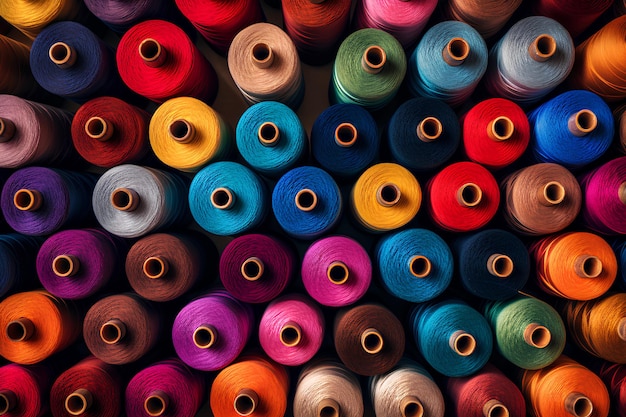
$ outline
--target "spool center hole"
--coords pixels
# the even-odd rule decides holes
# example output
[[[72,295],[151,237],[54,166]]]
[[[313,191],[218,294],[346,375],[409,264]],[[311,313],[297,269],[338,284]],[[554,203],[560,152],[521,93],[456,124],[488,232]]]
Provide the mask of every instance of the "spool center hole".
[[[537,38],[536,43],[537,52],[543,56],[550,56],[554,54],[556,50],[556,43],[552,37],[548,35],[542,35]]]
[[[456,350],[460,355],[465,356],[469,356],[474,351],[476,344],[475,339],[471,335],[465,334],[458,337],[455,341],[455,346]]]
[[[21,341],[26,337],[27,331],[26,327],[18,321],[14,321],[7,324],[6,330],[6,334],[10,341]]]
[[[338,410],[331,406],[326,406],[322,407],[319,413],[319,417],[339,417],[339,413]]]
[[[112,197],[112,201],[115,207],[124,208],[128,207],[131,205],[132,197],[130,193],[125,190],[118,190],[113,193]]]
[[[434,139],[440,136],[443,128],[441,123],[437,118],[430,117],[423,120],[421,124],[421,128],[423,132],[427,138]]]
[[[6,395],[2,394],[0,394],[0,415],[3,415],[9,412],[11,405],[9,400]]]
[[[194,341],[196,345],[200,347],[207,348],[213,345],[215,341],[213,332],[206,328],[200,328],[195,331],[194,336]]]
[[[499,405],[495,405],[489,410],[488,417],[509,417],[509,413],[508,409],[504,405],[498,404]]]
[[[254,410],[256,406],[255,401],[248,395],[239,395],[235,400],[234,406],[237,413],[242,416],[246,416],[251,414]]]
[[[281,334],[281,338],[285,345],[289,346],[293,346],[297,344],[300,340],[300,334],[297,329],[291,326],[287,326],[282,329]]]
[[[579,398],[574,402],[574,410],[576,417],[588,417],[592,415],[593,409],[593,405],[590,399],[585,397]]]
[[[389,203],[393,203],[398,201],[399,195],[398,188],[390,185],[386,185],[382,187],[381,192],[381,197],[384,202]]]
[[[383,345],[383,341],[381,336],[375,333],[371,333],[366,335],[363,339],[363,346],[365,350],[369,353],[376,353],[381,350]]]
[[[384,51],[380,48],[376,47],[372,47],[367,49],[366,55],[366,59],[369,64],[374,67],[378,67],[385,63],[386,57]]]
[[[145,404],[145,408],[150,416],[158,416],[162,415],[165,411],[166,405],[162,397],[155,396],[151,396],[146,400]]]
[[[252,54],[255,60],[260,61],[258,62],[263,62],[269,59],[270,55],[270,48],[267,44],[261,43],[255,45],[252,50]]]
[[[582,264],[583,272],[589,277],[593,278],[597,277],[601,274],[602,270],[602,263],[599,258],[594,256],[590,256],[585,259]]]
[[[246,277],[253,278],[259,278],[262,272],[261,265],[260,267],[259,263],[251,260],[246,260],[243,265],[243,271]]]
[[[19,208],[23,210],[24,210],[30,207],[34,204],[33,195],[30,193],[26,191],[19,191],[15,193],[14,199],[15,205]]]
[[[498,276],[502,277],[506,277],[510,276],[513,271],[513,262],[509,257],[505,256],[500,256],[495,259],[493,266],[494,270]]]
[[[422,417],[423,415],[424,410],[422,404],[418,403],[420,402],[410,401],[404,407],[403,413],[403,417]]]
[[[141,43],[140,48],[140,53],[142,57],[148,60],[153,60],[159,56],[160,52],[160,47],[158,43],[153,40],[146,40]]]
[[[55,257],[53,269],[57,272],[62,275],[66,275],[70,273],[72,270],[73,266],[71,260],[64,256],[60,256],[56,258]]]
[[[431,263],[426,257],[422,256],[416,256],[411,259],[410,266],[411,272],[414,276],[419,277],[424,277],[430,273],[431,267]]]
[[[275,139],[278,133],[278,132],[275,125],[270,123],[267,123],[262,125],[260,131],[261,137],[267,141],[271,141]]]
[[[67,61],[71,52],[67,45],[61,43],[57,43],[50,48],[50,55],[56,62],[60,62]]]
[[[113,344],[118,342],[122,338],[122,334],[120,329],[116,326],[112,324],[107,323],[102,326],[101,331],[101,336],[104,341],[109,344]]]
[[[548,329],[544,327],[538,327],[532,332],[531,336],[531,340],[534,346],[541,348],[545,347],[549,344],[551,339],[551,335]]]
[[[356,138],[357,133],[355,127],[349,124],[343,124],[337,128],[336,137],[339,142],[343,144],[349,144],[353,143]]]
[[[299,194],[297,201],[300,206],[304,208],[310,208],[315,204],[316,200],[316,199],[313,193],[309,191],[304,191]]]
[[[476,205],[480,202],[482,197],[482,193],[480,189],[475,185],[471,184],[464,186],[461,192],[461,197],[464,203],[470,206]]]
[[[576,117],[576,122],[580,129],[584,132],[589,132],[595,129],[597,125],[597,118],[593,112],[587,110],[583,110],[578,113]]]
[[[181,120],[177,120],[172,123],[169,128],[170,133],[172,137],[180,139],[184,139],[190,132],[189,126],[186,122]]]
[[[348,276],[348,272],[347,268],[343,265],[338,264],[330,267],[328,273],[329,279],[334,283],[338,284],[343,283],[347,280]]]
[[[212,195],[212,201],[215,207],[226,207],[230,204],[231,200],[231,196],[229,194],[226,190],[218,189]]]
[[[558,204],[562,202],[565,196],[565,191],[564,187],[560,184],[556,182],[551,182],[546,185],[544,190],[545,192],[545,196],[548,202],[552,204]]]
[[[105,131],[106,128],[104,123],[103,122],[100,118],[91,118],[87,123],[87,130],[89,134],[95,137],[101,136]]]
[[[83,413],[87,407],[85,400],[82,396],[74,394],[70,394],[67,398],[66,405],[67,411],[74,415],[78,415]]]
[[[507,118],[499,118],[494,121],[493,127],[495,135],[499,138],[503,139],[511,137],[514,131],[514,126],[511,120]]]
[[[469,46],[467,42],[463,39],[459,38],[454,38],[456,39],[451,40],[449,44],[449,52],[451,57],[456,60],[464,60],[468,56],[469,52]]]
[[[144,270],[149,277],[157,277],[161,276],[164,272],[164,267],[163,262],[156,258],[150,258],[145,261]]]

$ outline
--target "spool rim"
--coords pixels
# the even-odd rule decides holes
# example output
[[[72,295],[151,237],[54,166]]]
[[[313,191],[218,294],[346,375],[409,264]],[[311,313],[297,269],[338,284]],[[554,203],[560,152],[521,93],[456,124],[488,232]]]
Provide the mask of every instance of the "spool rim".
[[[218,334],[216,328],[208,324],[204,324],[199,326],[194,330],[192,338],[195,346],[201,349],[208,349],[216,345],[218,338]]]
[[[35,211],[39,209],[43,203],[43,197],[41,193],[37,190],[31,189],[21,189],[16,191],[13,197],[13,201],[14,205],[18,210],[25,211]]]
[[[69,68],[75,64],[77,57],[76,51],[71,46],[64,42],[57,42],[49,47],[48,54],[49,58],[54,64],[63,69]]]
[[[35,331],[35,327],[33,322],[29,319],[25,317],[22,317],[15,320],[10,321],[6,326],[5,333],[8,339],[12,342],[20,342],[29,340],[33,335]]]
[[[457,354],[464,357],[470,356],[475,350],[477,344],[475,339],[473,335],[464,331],[460,330],[453,333],[450,338],[449,344],[453,351]]]
[[[539,191],[538,195],[540,203],[547,206],[553,206],[562,203],[566,196],[566,191],[564,186],[558,181],[548,181]]]
[[[301,328],[297,323],[293,322],[289,322],[281,327],[279,337],[280,341],[284,346],[289,347],[294,347],[300,344],[302,337],[302,332]]]
[[[249,257],[242,263],[240,272],[244,278],[248,281],[255,281],[259,279],[263,276],[264,272],[264,264],[262,260],[257,257]]]
[[[273,64],[274,58],[274,54],[271,46],[264,42],[260,42],[253,45],[251,49],[251,58],[253,63],[259,68],[264,69],[269,67]]]
[[[464,39],[460,37],[454,37],[448,42],[443,50],[442,55],[444,60],[448,65],[455,66],[461,65],[465,61],[469,55],[471,49],[469,43]]]
[[[406,396],[401,400],[399,405],[401,417],[423,417],[425,411],[422,403],[417,397],[413,396]]]
[[[597,278],[602,274],[603,270],[603,264],[601,259],[594,255],[583,254],[576,258],[574,268],[577,276],[581,278]]]
[[[419,139],[424,142],[431,142],[438,139],[443,132],[443,125],[439,119],[433,116],[429,116],[421,120],[416,129],[416,133]]]
[[[160,390],[156,390],[151,393],[144,401],[144,410],[149,416],[153,417],[157,417],[163,415],[167,410],[169,403],[169,396],[165,392]]]
[[[324,398],[318,403],[317,410],[317,417],[340,417],[341,415],[340,409],[341,410],[340,406],[338,402],[331,398]]]
[[[461,205],[469,208],[478,206],[482,200],[483,194],[482,190],[478,184],[472,183],[466,183],[461,185],[457,191],[457,202]]]
[[[543,62],[551,58],[556,52],[557,48],[557,44],[555,39],[551,35],[547,34],[540,34],[532,42],[529,47],[529,53],[532,59],[539,62]]]
[[[349,147],[353,146],[356,142],[358,137],[358,131],[356,127],[351,123],[345,122],[341,123],[336,127],[334,135],[335,142],[338,146],[343,147]]]
[[[542,325],[535,323],[531,323],[525,327],[523,336],[525,341],[528,345],[539,349],[543,349],[550,345],[551,339],[551,334],[550,330],[546,327]]]
[[[378,187],[376,191],[376,199],[378,203],[382,206],[386,207],[390,207],[394,206],[400,202],[402,195],[401,190],[399,186],[395,184],[390,182],[386,182]]]
[[[140,202],[140,199],[138,193],[131,189],[123,187],[115,189],[111,194],[110,201],[112,206],[116,209],[120,211],[131,212],[137,209]]]
[[[350,274],[349,268],[344,262],[340,261],[333,261],[328,265],[327,270],[327,277],[330,282],[336,285],[343,285],[348,281]]]
[[[93,397],[90,391],[84,388],[80,388],[75,391],[67,396],[64,403],[65,410],[70,414],[76,416],[80,415],[84,413],[90,408],[93,403]]]
[[[150,279],[159,279],[164,277],[167,273],[169,269],[169,262],[164,258],[160,256],[151,256],[146,258],[142,265],[142,271],[144,275]]]
[[[487,261],[487,269],[490,274],[499,278],[505,279],[509,277],[513,273],[514,269],[514,263],[512,259],[507,255],[501,254],[492,254]]]
[[[373,328],[368,328],[362,332],[360,340],[362,350],[371,355],[377,354],[381,352],[384,346],[384,339],[382,334],[377,329]]]
[[[183,144],[187,144],[191,142],[195,139],[196,135],[196,131],[194,125],[190,122],[184,119],[176,119],[171,122],[168,127],[168,134],[172,140],[178,143]]]
[[[258,133],[258,138],[260,143],[265,146],[275,146],[279,141],[280,135],[280,131],[278,127],[275,123],[271,122],[264,122],[259,126]]]
[[[108,345],[114,345],[122,341],[126,334],[126,326],[121,320],[117,319],[111,319],[101,325],[99,332],[101,340]]]
[[[103,142],[107,141],[112,138],[113,134],[113,126],[107,122],[104,118],[97,116],[93,116],[86,121],[84,126],[84,130],[88,137]]]
[[[307,212],[312,211],[316,207],[318,203],[318,199],[317,195],[313,190],[309,189],[302,189],[297,192],[295,196],[295,203],[297,208],[302,211]]]
[[[17,403],[17,398],[16,394],[12,391],[7,389],[2,389],[4,390],[0,390],[0,416],[4,415],[11,411],[16,407]]]
[[[76,275],[80,269],[80,262],[78,258],[72,255],[67,254],[63,254],[54,258],[52,265],[52,270],[55,275],[59,277],[68,277]]]
[[[237,414],[244,417],[253,414],[258,404],[259,399],[257,394],[254,390],[250,389],[241,389],[235,398],[233,404],[234,409]]]
[[[487,129],[487,133],[490,138],[495,141],[503,141],[508,140],[512,138],[515,131],[515,127],[513,121],[509,117],[503,116],[499,116],[492,120],[489,124]]]
[[[165,62],[167,54],[165,49],[162,46],[156,39],[152,38],[144,38],[138,46],[138,51],[139,55],[145,64],[151,67],[157,67],[162,66]]]
[[[509,417],[510,413],[507,407],[497,399],[491,399],[486,402],[483,407],[483,413],[484,417]]]
[[[432,264],[429,258],[423,255],[415,255],[410,258],[409,263],[409,270],[411,274],[415,277],[420,279],[425,278],[431,273],[432,268]]]
[[[565,407],[568,412],[576,417],[589,417],[592,415],[594,408],[592,401],[586,396],[580,393],[570,393],[565,400]]]
[[[362,68],[367,72],[371,74],[376,74],[380,73],[383,69],[385,65],[387,60],[387,56],[385,50],[381,46],[375,45],[370,45],[364,52],[361,60]]]
[[[583,109],[573,114],[572,114],[568,120],[568,130],[574,135],[580,137],[584,136],[592,132],[597,128],[598,124],[598,120],[596,114],[592,111],[588,109]]]
[[[233,207],[235,203],[235,195],[229,188],[223,187],[218,187],[211,192],[210,199],[211,203],[213,207],[219,210],[227,210]]]

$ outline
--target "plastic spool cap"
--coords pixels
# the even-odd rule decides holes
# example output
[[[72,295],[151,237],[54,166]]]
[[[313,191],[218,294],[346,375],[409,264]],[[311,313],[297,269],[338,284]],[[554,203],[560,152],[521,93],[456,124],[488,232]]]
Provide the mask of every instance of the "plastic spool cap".
[[[75,256],[71,255],[59,255],[53,260],[52,265],[52,269],[55,275],[59,277],[67,277],[74,276],[80,269],[80,261]]]
[[[384,344],[384,340],[382,334],[378,330],[373,328],[370,328],[363,331],[361,335],[361,345],[363,349],[366,353],[374,355],[382,351]]]
[[[513,121],[509,118],[505,116],[499,116],[490,122],[487,129],[487,133],[490,138],[495,141],[502,141],[510,139],[513,135],[515,130]]]
[[[432,264],[430,260],[426,257],[422,255],[414,255],[409,261],[409,269],[412,275],[419,279],[425,278],[429,275],[432,269]]]
[[[251,52],[252,58],[253,63],[259,68],[264,69],[269,67],[273,64],[274,58],[274,54],[271,48],[268,44],[260,42],[254,45]]]
[[[65,408],[68,413],[72,415],[77,416],[82,414],[86,412],[91,406],[93,402],[93,398],[91,393],[87,390],[81,388],[68,395],[65,400]]]
[[[170,137],[174,140],[179,143],[188,143],[194,140],[196,134],[195,129],[193,125],[187,121],[182,119],[172,121],[168,128],[168,133]]]
[[[25,341],[30,339],[34,333],[35,329],[33,322],[27,318],[24,317],[11,321],[7,324],[5,331],[7,336],[10,341],[14,342],[18,342]]]
[[[158,67],[163,65],[167,59],[167,55],[166,51],[157,40],[150,38],[146,38],[139,44],[138,49],[139,54],[145,64],[151,67]]]
[[[308,189],[303,189],[298,191],[295,197],[295,201],[296,207],[300,210],[305,212],[312,211],[317,206],[318,200],[316,193],[312,190]]]
[[[594,407],[592,402],[589,398],[582,394],[578,393],[571,393],[566,397],[565,402],[565,407],[566,411],[576,417],[589,417],[592,415]]]
[[[340,123],[335,130],[335,142],[338,146],[345,147],[350,147],[354,145],[358,137],[358,132],[356,128],[353,124],[349,123]]]
[[[302,338],[302,332],[300,327],[297,323],[289,322],[283,325],[280,331],[280,341],[284,346],[289,347],[295,347],[301,342]]]
[[[278,127],[275,123],[271,122],[265,122],[260,125],[258,132],[258,137],[261,144],[265,146],[274,146],[279,143],[280,136],[280,132]]]
[[[582,278],[596,278],[602,273],[603,267],[602,261],[598,257],[591,255],[581,255],[576,258],[574,268],[577,275]]]
[[[74,65],[76,61],[77,57],[76,51],[72,47],[67,44],[63,42],[57,42],[52,45],[49,49],[49,59],[55,64],[61,68],[65,69],[70,67]]]
[[[169,399],[168,395],[164,392],[160,390],[156,390],[147,397],[144,402],[144,409],[149,416],[153,417],[157,417],[162,415],[166,413],[169,403]]]
[[[95,116],[88,119],[85,124],[84,128],[86,133],[90,138],[98,140],[102,142],[107,141],[112,138],[114,131],[114,127],[104,119],[97,116]]]
[[[210,198],[211,203],[215,208],[221,210],[225,210],[229,209],[233,207],[235,203],[235,196],[233,192],[229,189],[225,187],[219,187],[212,191]]]
[[[14,136],[16,128],[14,123],[10,119],[0,118],[0,143],[8,142]]]
[[[451,66],[457,66],[462,64],[466,59],[469,55],[471,49],[469,43],[465,39],[458,37],[453,37],[447,44],[442,53],[444,61]]]
[[[430,116],[423,119],[418,125],[416,131],[418,137],[421,141],[426,142],[430,142],[435,140],[439,138],[443,131],[443,125],[440,120],[434,117]]]
[[[17,397],[13,391],[9,390],[0,390],[0,416],[4,415],[12,411],[16,407],[18,402]]]
[[[538,199],[541,204],[547,206],[551,206],[559,204],[565,199],[566,193],[565,188],[560,182],[556,181],[550,181],[538,190]]]
[[[385,183],[378,188],[376,192],[376,199],[379,204],[385,207],[391,207],[395,205],[400,201],[401,197],[401,191],[399,187],[395,184],[391,183]]]
[[[367,48],[363,54],[361,61],[362,66],[365,71],[372,74],[376,74],[382,71],[386,63],[387,58],[386,53],[382,47],[376,45],[372,45]]]
[[[403,398],[400,402],[400,412],[403,417],[424,417],[424,408],[421,402],[417,397],[412,396],[408,396]]]
[[[534,323],[530,323],[532,324],[527,325],[525,329],[523,334],[524,340],[527,344],[533,347],[541,349],[546,348],[550,344],[551,340],[551,333],[549,329],[544,326]]]
[[[464,331],[460,330],[451,335],[449,342],[450,347],[454,350],[454,352],[461,356],[469,356],[475,351],[476,345],[476,341],[474,337],[470,334]]]
[[[346,264],[340,261],[335,261],[330,264],[327,269],[327,277],[332,284],[340,285],[344,284],[348,281],[349,277],[349,270]]]
[[[107,344],[111,345],[119,343],[124,337],[126,333],[126,328],[125,324],[121,321],[117,319],[111,319],[102,325],[100,329],[100,336],[102,341]]]
[[[157,256],[147,257],[142,266],[143,274],[147,277],[151,279],[159,279],[164,277],[167,273],[169,269],[169,264],[167,260],[161,257]]]
[[[505,278],[509,277],[512,273],[514,269],[514,262],[509,256],[501,254],[492,254],[487,261],[487,269],[490,274],[499,278]]]
[[[483,409],[483,413],[484,417],[509,417],[510,413],[507,407],[499,401],[495,399],[491,399],[484,404]]]
[[[119,188],[114,190],[111,194],[110,200],[113,207],[118,210],[130,212],[135,210],[138,206],[140,201],[139,195],[133,190],[126,188]]]
[[[242,389],[237,395],[234,400],[234,409],[237,414],[241,416],[246,416],[251,415],[255,411],[258,404],[258,396],[254,390],[248,389]]]
[[[20,189],[14,195],[13,201],[16,208],[22,211],[34,211],[38,210],[41,206],[43,202],[42,196],[40,192],[36,190]]]
[[[263,276],[264,270],[264,264],[262,260],[256,257],[250,257],[243,262],[241,266],[241,273],[244,278],[248,281],[255,281],[259,279]]]
[[[529,53],[532,59],[536,61],[541,62],[545,61],[551,58],[555,53],[557,48],[557,44],[555,39],[551,35],[545,34],[541,34],[535,38],[533,42],[529,45]]]
[[[592,111],[587,109],[583,109],[574,114],[569,117],[568,122],[568,130],[574,135],[580,137],[584,136],[590,133],[595,130],[598,124],[598,120],[596,115]]]
[[[340,410],[341,412],[340,405],[334,400],[329,398],[325,398],[319,402],[317,409],[317,417],[340,417]]]
[[[473,183],[466,183],[461,186],[457,191],[457,200],[459,204],[465,207],[474,207],[481,203],[482,197],[482,190],[477,184]]]
[[[218,335],[216,330],[212,325],[204,324],[195,329],[193,335],[193,341],[195,346],[202,349],[208,349],[216,344]]]

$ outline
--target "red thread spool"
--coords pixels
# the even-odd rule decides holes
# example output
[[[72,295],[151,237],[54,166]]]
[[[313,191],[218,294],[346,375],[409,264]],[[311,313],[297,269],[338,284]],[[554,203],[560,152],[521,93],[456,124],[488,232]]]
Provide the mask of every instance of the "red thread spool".
[[[485,168],[477,163],[464,161],[451,164],[433,177],[428,184],[429,197],[428,204],[431,217],[441,228],[455,232],[465,232],[475,230],[484,226],[495,216],[499,205],[500,193],[497,182],[491,173]]]
[[[190,96],[211,103],[215,97],[218,83],[215,71],[199,50],[191,41],[184,31],[172,23],[161,20],[148,20],[134,26],[123,35],[118,46],[116,56],[118,70],[123,81],[133,91],[151,100],[158,102],[163,102],[171,98],[181,96]]]
[[[613,0],[538,0],[533,3],[533,14],[545,16],[554,19],[563,25],[569,32],[574,39],[585,30],[613,4]]]
[[[48,396],[49,388],[52,382],[52,376],[49,370],[40,366],[31,366],[27,367],[15,364],[11,364],[0,367],[0,414],[4,417],[39,417],[44,415],[48,410]]]

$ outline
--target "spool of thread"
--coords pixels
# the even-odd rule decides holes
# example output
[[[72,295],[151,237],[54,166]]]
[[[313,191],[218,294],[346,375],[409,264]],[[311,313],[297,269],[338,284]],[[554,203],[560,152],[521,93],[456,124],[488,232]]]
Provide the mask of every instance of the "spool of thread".
[[[621,105],[623,106],[619,106],[613,110],[613,115],[615,122],[615,129],[617,144],[616,149],[623,154],[626,154],[626,118],[625,114],[626,110],[626,105]]]
[[[602,156],[608,149],[612,143],[614,132],[614,123],[611,111],[607,104],[596,94],[583,90],[572,90],[561,94],[543,103],[528,115],[529,121],[532,127],[532,147],[534,155],[539,161],[557,163],[571,169],[580,168],[593,162]]]
[[[296,0],[283,2],[281,6],[285,31],[292,39],[303,61],[312,65],[323,65],[332,59],[340,41],[345,34],[350,19],[351,1],[345,0],[327,2],[314,0]]]
[[[0,35],[0,53],[2,57],[0,64],[0,70],[3,75],[2,80],[0,80],[0,91],[7,94],[16,95],[21,97],[34,98],[41,94],[41,90],[32,75],[30,67],[30,47],[5,35]]]
[[[331,175],[322,169],[310,166],[301,166],[293,169],[284,174],[275,185],[272,194],[272,210],[277,221],[284,231],[291,236],[300,239],[313,239],[327,233],[338,223],[342,212],[342,203],[341,192]]]
[[[574,39],[582,34],[588,27],[606,11],[610,8],[613,2],[609,0],[587,0],[583,1],[563,0],[539,0],[533,3],[533,14],[547,16],[560,22],[569,32]]]
[[[380,163],[370,167],[360,175],[352,189],[350,199],[352,212],[358,222],[370,232],[385,232],[397,229],[407,224],[418,214],[422,201],[422,191],[419,183],[412,173],[401,165],[393,163]]]
[[[419,417],[424,416],[443,417],[445,406],[442,393],[430,374],[418,363],[405,358],[392,370],[384,374],[374,376],[369,378],[369,389],[374,410],[377,415],[393,417]]]
[[[209,163],[227,156],[232,147],[232,142],[230,128],[219,114],[212,108],[198,99],[191,97],[177,97],[167,101],[157,108],[150,121],[149,130],[150,145],[156,156],[165,164],[181,171],[196,172]]]
[[[9,361],[20,364],[29,365],[38,363],[70,346],[80,336],[80,318],[75,306],[70,302],[54,296],[44,291],[29,291],[11,295],[5,298],[0,304],[0,326],[3,330],[0,334],[0,355]]]
[[[584,175],[579,181],[584,194],[583,215],[586,225],[597,232],[612,235],[626,233],[626,223],[624,219],[626,212],[626,157],[620,157],[611,160]]]
[[[626,14],[614,19],[605,25],[576,48],[576,57],[575,64],[570,81],[571,85],[577,88],[588,90],[597,94],[610,103],[622,100],[626,97],[626,71],[616,63],[623,62],[626,41],[623,36],[626,30]],[[607,50],[613,51],[609,54],[605,53]]]
[[[93,192],[92,203],[96,218],[102,227],[111,233],[124,238],[135,238],[171,226],[182,223],[188,218],[187,185],[183,178],[172,173],[156,169],[129,164],[125,164],[111,168],[102,175],[96,184]]]
[[[626,414],[626,410],[623,406],[626,400],[626,368],[624,365],[609,363],[604,363],[599,371],[599,375],[606,385],[608,389],[611,400],[611,407],[618,417],[624,417]]]
[[[485,41],[476,30],[466,23],[458,21],[444,21],[433,26],[426,32],[409,58],[407,78],[413,95],[440,99],[454,107],[464,103],[474,91],[487,69],[488,57],[488,51]]]
[[[456,414],[471,417],[526,417],[526,407],[524,398],[517,386],[492,364],[488,363],[482,370],[473,376],[449,378],[446,384],[446,391],[452,401],[453,408]]]
[[[416,97],[406,101],[397,108],[393,114],[387,127],[387,136],[389,148],[394,159],[402,165],[414,171],[427,171],[437,168],[447,162],[455,154],[461,139],[461,133],[458,118],[450,106],[443,101],[437,99],[425,97]]]
[[[37,274],[41,283],[47,291],[56,296],[67,299],[82,299],[92,296],[114,280],[120,271],[122,258],[125,254],[125,244],[102,229],[73,229],[58,232],[46,239],[39,250],[36,259]]]
[[[130,417],[183,416],[193,416],[199,411],[205,396],[205,380],[203,375],[190,369],[177,359],[168,359],[151,365],[141,370],[131,379],[126,388],[126,415]]]
[[[292,248],[282,241],[272,236],[260,234],[248,234],[235,238],[226,245],[220,257],[219,264],[219,277],[226,290],[236,298],[246,303],[263,303],[271,301],[280,295],[292,279],[296,265],[296,257]]]
[[[401,44],[390,34],[380,29],[366,28],[351,33],[341,44],[337,52],[333,65],[330,83],[330,103],[349,103],[359,105],[369,110],[377,110],[381,109],[391,102],[398,92],[406,73],[407,61],[406,56]]]
[[[544,16],[531,16],[522,19],[513,24],[491,49],[489,55],[489,65],[484,78],[485,87],[490,95],[509,99],[519,104],[523,107],[528,106],[539,101],[567,78],[572,69],[574,62],[574,45],[570,35],[564,27],[555,20]]]
[[[38,278],[35,267],[35,263],[37,252],[41,246],[42,240],[34,237],[31,237],[16,233],[0,234],[0,299],[10,294],[27,290],[33,287],[37,286]]]
[[[186,232],[172,232],[168,233],[157,233],[143,237],[132,245],[125,259],[125,269],[128,280],[135,292],[144,298],[153,301],[162,302],[171,301],[180,297],[190,290],[211,271],[216,263],[217,251],[211,242],[199,235]]]
[[[435,223],[443,229],[454,232],[466,232],[480,229],[489,223],[495,215],[498,209],[500,197],[500,192],[496,180],[488,170],[475,162],[463,161],[453,163],[447,166],[428,181],[427,187],[430,197],[428,201],[428,208],[431,216]]]
[[[531,267],[530,258],[523,242],[514,234],[502,229],[489,229],[456,239],[453,247],[458,270],[458,276],[464,289],[476,297],[493,300],[504,300],[515,296],[527,283]]]
[[[311,150],[314,157],[323,168],[332,174],[341,177],[351,177],[359,174],[369,166],[378,156],[380,137],[376,121],[368,111],[354,104],[335,104],[327,108],[316,118],[311,131]]]
[[[565,326],[558,313],[552,306],[538,299],[524,296],[518,296],[507,300],[491,302],[484,307],[484,315],[490,324],[494,334],[497,349],[501,355],[516,366],[525,369],[540,369],[554,362],[561,354],[565,346],[566,336]]]
[[[526,150],[530,141],[530,126],[527,117],[522,108],[512,101],[500,98],[489,98],[475,105],[463,116],[462,127],[464,150],[469,159],[492,169],[501,169],[511,164],[520,158]]]
[[[148,126],[150,115],[143,110],[114,97],[103,96],[90,100],[82,105],[73,117],[71,131],[73,145],[81,156],[90,163],[102,167],[107,168],[126,163],[137,163],[145,160],[150,151],[148,139]]]
[[[252,170],[236,162],[230,161],[221,161],[210,164],[197,173],[193,179],[189,189],[189,204],[192,216],[203,229],[213,234],[222,236],[243,233],[260,225],[265,219],[268,209],[266,202],[269,200],[266,185]]]
[[[63,228],[83,225],[92,218],[92,211],[89,205],[89,200],[97,177],[88,173],[41,167],[29,167],[14,171],[3,186],[0,198],[0,204],[5,219],[11,228],[20,233],[33,236],[42,236],[49,235]]]
[[[188,19],[211,46],[215,50],[225,56],[234,37],[243,29],[257,22],[264,20],[263,13],[260,2],[256,0],[239,0],[226,3],[220,0],[176,0],[176,5],[183,15]]]
[[[116,417],[121,413],[123,406],[123,399],[122,380],[119,370],[114,366],[106,363],[93,356],[89,356],[63,372],[55,381],[50,392],[51,412],[54,417],[70,417],[78,415],[88,417]]]
[[[372,266],[368,253],[358,241],[346,236],[327,236],[316,241],[308,247],[302,260],[301,276],[305,288],[309,295],[319,303],[326,306],[336,307],[347,306],[354,303],[363,297],[369,287],[372,276]]]
[[[260,356],[244,356],[218,373],[213,383],[210,394],[210,407],[215,417],[238,417],[242,416],[263,417],[280,417],[284,416],[287,406],[289,386],[288,374],[282,366],[274,363]]]
[[[304,155],[308,148],[307,134],[297,114],[285,104],[272,101],[265,101],[253,105],[243,112],[237,123],[236,130],[236,144],[239,152],[246,162],[259,173],[271,176],[283,175],[289,169],[294,168]]]
[[[32,39],[36,37],[41,31],[55,21],[68,20],[75,20],[81,8],[80,3],[76,0],[46,0],[42,2],[34,4],[28,0],[20,0],[13,2],[9,2],[0,4],[0,16],[27,36]]]
[[[536,236],[559,232],[569,226],[576,218],[580,210],[582,202],[582,195],[580,186],[573,174],[563,166],[552,163],[539,163],[522,168],[505,178],[501,184],[503,199],[506,203],[503,208],[503,214],[509,226],[515,231],[522,234]]]
[[[260,320],[258,333],[260,345],[268,356],[275,361],[286,366],[300,366],[311,360],[321,347],[324,336],[324,328],[325,324],[322,310],[313,300],[299,294],[292,294],[276,298],[267,305]]]
[[[485,318],[477,311],[462,301],[453,299],[447,299],[442,301],[425,303],[415,307],[409,321],[415,342],[419,351],[427,362],[431,366],[438,372],[449,377],[459,377],[468,376],[480,370],[487,362],[491,355],[493,346],[491,329]]]
[[[217,77],[214,69],[183,30],[174,24],[163,20],[149,20],[136,24],[123,35],[118,46],[116,56],[117,67],[124,83],[134,92],[149,99],[160,103],[175,97],[188,96],[211,103],[216,96],[218,84]]]
[[[142,21],[158,18],[167,18],[169,13],[174,11],[174,5],[164,0],[142,0],[129,3],[122,0],[85,0],[85,4],[92,13],[114,31],[118,33],[124,33],[134,25]]]
[[[608,291],[613,284],[617,274],[617,259],[610,245],[602,238],[595,234],[587,232],[568,232],[545,238],[533,244],[530,250],[534,257],[537,269],[536,278],[541,289],[547,293],[563,298],[574,300],[589,300],[599,297]]]
[[[33,102],[11,95],[0,95],[0,168],[18,168],[28,165],[45,164],[50,165],[63,162],[69,162],[74,154],[70,139],[71,114],[61,109]]]
[[[568,336],[582,349],[595,356],[614,363],[626,364],[626,293],[615,293],[592,300],[586,301],[567,301],[562,309],[563,317],[569,331]]]
[[[401,44],[405,50],[410,48],[415,43],[425,27],[437,4],[437,0],[430,0],[423,2],[395,1],[391,0],[362,0],[357,3],[356,14],[356,25],[359,29],[366,28],[374,28],[386,31],[395,37]]]
[[[383,286],[388,292],[394,296],[407,301],[417,303],[428,301],[440,295],[450,284],[454,270],[454,262],[452,253],[446,242],[439,236],[430,230],[413,228],[393,233],[381,239],[376,248],[376,261]]]
[[[138,360],[149,352],[158,343],[162,327],[162,319],[157,309],[148,301],[133,293],[122,293],[104,297],[90,307],[83,322],[83,337],[90,352],[99,359],[109,364],[120,365],[128,364]]]
[[[8,364],[0,367],[0,409],[3,416],[10,417],[41,417],[49,410],[48,405],[48,394],[52,379],[49,370],[43,367],[23,366],[16,364]]]
[[[334,329],[334,342],[337,353],[343,364],[354,373],[366,376],[371,376],[387,372],[397,364],[403,355],[405,346],[405,334],[402,324],[394,314],[384,306],[376,304],[362,304],[340,312],[335,316]]]
[[[485,39],[492,37],[501,29],[502,29],[522,3],[522,0],[516,0],[504,2],[497,0],[451,0],[444,6],[446,17],[464,22],[476,29]]]
[[[263,101],[275,101],[283,103],[294,109],[298,108],[304,96],[304,77],[295,45],[289,36],[279,27],[273,24],[261,22],[252,24],[239,32],[233,40],[228,52],[227,62],[230,75],[246,101],[251,105]]]
[[[129,93],[124,87],[113,64],[115,60],[114,52],[98,37],[87,27],[73,21],[64,21],[51,24],[39,33],[31,46],[30,63],[34,78],[44,89],[53,94],[79,102],[83,102],[98,96],[107,95],[127,97]]]
[[[600,378],[587,368],[563,355],[551,365],[539,370],[528,370],[523,373],[521,384],[521,390],[526,399],[528,410],[534,416],[550,415],[556,417],[569,417],[573,415],[577,417],[608,417],[610,401],[607,389]]]
[[[172,340],[178,357],[190,367],[204,371],[214,371],[225,367],[230,364],[239,356],[251,335],[253,329],[254,317],[250,306],[237,300],[227,292],[222,290],[213,290],[205,295],[192,301],[182,308],[177,315],[173,325],[172,334]]]

